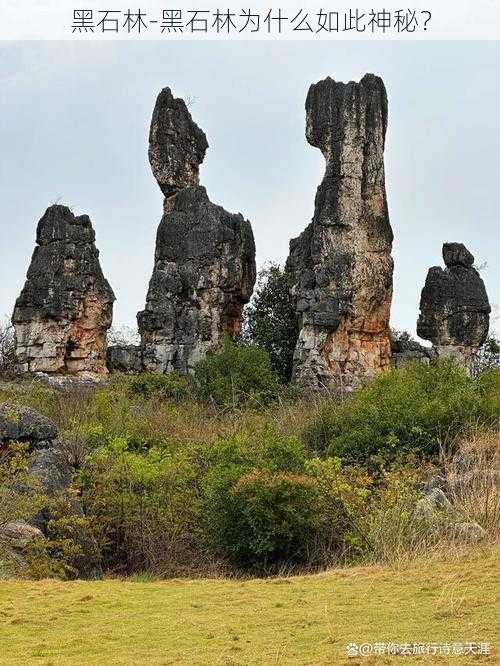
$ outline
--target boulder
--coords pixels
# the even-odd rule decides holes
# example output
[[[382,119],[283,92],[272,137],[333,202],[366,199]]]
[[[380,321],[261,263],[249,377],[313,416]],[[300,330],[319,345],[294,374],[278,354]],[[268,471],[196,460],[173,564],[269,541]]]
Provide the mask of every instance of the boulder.
[[[466,544],[477,543],[486,539],[487,535],[486,531],[475,521],[465,522],[455,524],[453,528],[453,534],[456,539],[465,543]]]
[[[114,345],[107,348],[107,368],[111,372],[138,373],[142,371],[142,353],[140,345]]]
[[[0,442],[18,441],[31,443],[34,448],[43,448],[43,444],[48,445],[58,436],[58,430],[55,424],[49,419],[31,408],[17,405],[12,403],[4,403],[0,405]]]

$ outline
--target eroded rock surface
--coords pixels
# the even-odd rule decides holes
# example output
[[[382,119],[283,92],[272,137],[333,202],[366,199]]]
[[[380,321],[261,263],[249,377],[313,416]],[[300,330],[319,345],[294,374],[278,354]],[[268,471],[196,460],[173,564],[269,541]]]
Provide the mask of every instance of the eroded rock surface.
[[[477,349],[486,341],[489,328],[489,316],[491,309],[483,280],[473,266],[474,257],[462,243],[444,243],[442,251],[446,269],[436,266],[429,269],[421,295],[420,306],[420,314],[417,324],[417,332],[419,336],[432,342],[437,355],[453,357],[469,368]]]
[[[144,369],[150,371],[187,373],[209,350],[219,347],[225,334],[234,335],[240,331],[243,305],[250,299],[256,277],[254,240],[250,223],[240,214],[232,214],[211,202],[204,187],[198,185],[198,171],[207,147],[205,136],[192,119],[183,101],[173,98],[168,88],[160,92],[152,118],[149,153],[153,172],[165,196],[164,213],[157,232],[154,270],[149,285],[145,309],[137,314],[141,340],[141,358]]]
[[[179,98],[174,98],[169,88],[164,88],[158,96],[151,121],[149,140],[149,159],[153,173],[165,197],[169,197],[186,187],[198,185],[199,179],[199,166],[203,161],[208,144],[205,134],[193,121],[184,101]]]
[[[107,353],[107,368],[111,372],[138,373],[142,371],[142,351],[139,345],[124,345],[116,345],[108,346]]]
[[[333,386],[351,389],[390,365],[389,319],[392,294],[393,263],[391,253],[393,235],[389,220],[386,198],[383,154],[387,124],[387,98],[383,80],[367,73],[360,82],[340,83],[328,77],[310,87],[306,102],[306,138],[311,145],[320,149],[326,160],[325,176],[316,193],[314,217],[311,223],[299,237],[291,241],[288,266],[293,276],[294,286],[292,290],[300,331],[295,353],[293,377],[298,385],[309,390],[320,390]]]
[[[430,347],[425,347],[416,341],[411,339],[406,340],[398,339],[391,339],[391,364],[393,368],[398,368],[408,362],[419,361],[428,364],[436,355],[434,349]]]
[[[99,253],[95,245],[95,234],[88,215],[75,216],[66,206],[54,205],[48,208],[37,227],[36,246],[22,291],[16,302],[12,320],[15,329],[17,357],[20,371],[66,374],[92,378],[106,374],[106,332],[112,321],[112,309],[115,298],[112,289],[103,275],[99,260]]]

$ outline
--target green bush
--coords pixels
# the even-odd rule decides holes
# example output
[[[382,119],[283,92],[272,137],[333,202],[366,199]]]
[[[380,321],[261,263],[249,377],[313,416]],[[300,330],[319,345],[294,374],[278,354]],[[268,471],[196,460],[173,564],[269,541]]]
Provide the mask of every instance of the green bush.
[[[154,448],[142,453],[127,449],[129,444],[124,438],[118,438],[94,450],[89,457],[80,475],[83,502],[94,527],[94,537],[101,550],[105,568],[130,573],[148,570],[158,575],[176,575],[189,568],[196,558],[192,551],[192,544],[196,537],[199,522],[198,513],[199,502],[195,484],[196,472],[188,457],[180,453],[174,458],[167,451]]]
[[[356,392],[342,403],[328,402],[313,425],[305,434],[305,440],[313,449],[320,450],[349,462],[371,463],[377,466],[396,460],[402,454],[412,451],[424,455],[434,455],[444,446],[450,444],[461,430],[470,423],[493,424],[498,416],[498,372],[493,371],[476,379],[469,378],[464,370],[451,360],[428,365],[421,363],[408,364],[397,370],[390,371],[378,377],[368,386]]]
[[[271,366],[269,355],[262,349],[254,345],[247,345],[235,342],[228,338],[225,342],[222,350],[218,353],[208,355],[205,359],[198,363],[195,368],[195,380],[199,397],[204,400],[210,400],[221,406],[232,407],[238,407],[246,404],[265,405],[276,399],[279,393],[280,385],[278,378]]]
[[[267,470],[255,469],[240,477],[232,486],[228,494],[224,508],[224,521],[227,527],[221,534],[227,553],[238,563],[257,566],[264,569],[278,562],[291,563],[304,560],[317,528],[319,518],[317,508],[319,498],[314,480],[308,476],[288,473],[274,473]]]
[[[304,562],[311,566],[326,566],[336,561],[356,559],[370,548],[361,525],[371,490],[371,481],[366,472],[352,467],[343,469],[339,459],[308,459],[302,444],[295,437],[286,437],[270,428],[251,437],[237,437],[217,442],[205,458],[206,470],[203,481],[204,498],[202,515],[205,519],[205,529],[211,540],[211,547],[238,565],[266,571],[276,571],[281,564],[286,566]]]
[[[80,578],[100,578],[102,574],[100,559],[100,551],[92,533],[91,521],[78,510],[75,511],[75,496],[70,487],[55,496],[48,498],[43,514],[48,518],[44,531],[46,538],[34,540],[27,545],[25,554],[28,577],[37,579],[50,578],[54,577],[66,580]]]
[[[186,377],[176,374],[142,373],[132,377],[130,381],[129,389],[132,394],[139,395],[147,399],[156,396],[175,401],[179,401],[188,397],[190,393],[190,387],[188,379]]]
[[[205,524],[213,547],[239,565],[265,568],[282,559],[301,559],[307,546],[307,533],[311,532],[315,519],[315,494],[312,481],[304,476],[305,458],[302,446],[296,438],[281,436],[270,428],[252,437],[235,437],[217,442],[209,449],[206,461],[206,471],[203,482]]]

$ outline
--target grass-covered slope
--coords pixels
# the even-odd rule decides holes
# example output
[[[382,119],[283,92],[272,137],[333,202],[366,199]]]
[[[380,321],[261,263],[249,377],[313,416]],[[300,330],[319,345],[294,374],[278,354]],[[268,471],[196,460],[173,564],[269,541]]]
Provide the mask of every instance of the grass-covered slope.
[[[398,570],[380,567],[340,569],[319,575],[261,580],[216,580],[141,582],[111,580],[95,582],[25,581],[1,581],[0,586],[0,664],[89,665],[100,664],[246,664],[381,664],[394,662],[390,657],[348,658],[345,651],[347,643],[385,642],[460,643],[488,641],[492,644],[492,654],[487,656],[411,657],[411,663],[496,664],[495,644],[498,640],[499,613],[497,604],[500,561],[492,550],[485,550],[463,559],[415,563]]]

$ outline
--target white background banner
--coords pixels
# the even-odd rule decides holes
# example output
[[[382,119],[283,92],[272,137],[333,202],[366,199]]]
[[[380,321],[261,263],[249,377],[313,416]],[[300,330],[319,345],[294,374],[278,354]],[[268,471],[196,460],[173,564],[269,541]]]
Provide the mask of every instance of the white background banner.
[[[231,1],[179,0],[80,0],[2,0],[0,16],[0,39],[5,40],[246,40],[416,40],[496,40],[500,38],[500,0],[405,0],[405,4],[388,0],[358,0],[353,2],[320,0],[301,4],[294,0],[269,3],[258,0]]]

